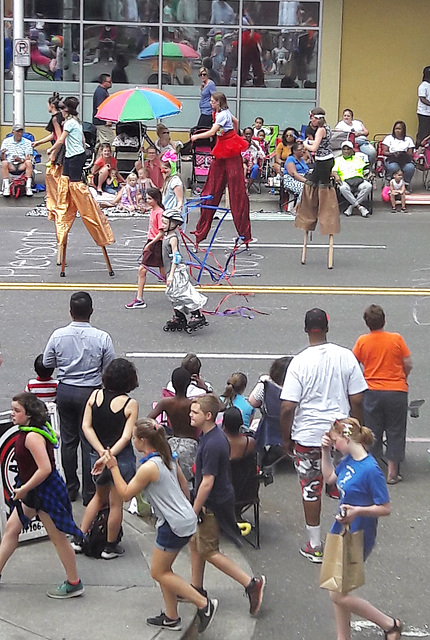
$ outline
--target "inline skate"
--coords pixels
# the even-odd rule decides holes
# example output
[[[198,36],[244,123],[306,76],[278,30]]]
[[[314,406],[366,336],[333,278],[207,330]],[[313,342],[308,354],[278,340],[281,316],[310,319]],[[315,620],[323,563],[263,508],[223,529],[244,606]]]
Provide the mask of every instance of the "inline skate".
[[[191,333],[201,327],[206,326],[209,324],[204,316],[199,309],[191,313],[191,317],[187,325],[186,329],[187,333]]]
[[[164,325],[163,330],[167,332],[170,331],[178,331],[187,330],[187,319],[185,315],[180,311],[175,309],[173,318]]]

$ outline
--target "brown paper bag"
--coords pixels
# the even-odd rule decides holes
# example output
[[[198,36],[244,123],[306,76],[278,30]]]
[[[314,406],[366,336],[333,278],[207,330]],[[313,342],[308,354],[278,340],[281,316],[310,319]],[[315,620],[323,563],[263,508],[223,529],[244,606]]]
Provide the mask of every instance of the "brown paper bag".
[[[363,585],[365,581],[364,572],[364,543],[363,530],[351,533],[347,525],[340,534],[327,533],[320,576],[320,587],[329,590],[345,594]]]

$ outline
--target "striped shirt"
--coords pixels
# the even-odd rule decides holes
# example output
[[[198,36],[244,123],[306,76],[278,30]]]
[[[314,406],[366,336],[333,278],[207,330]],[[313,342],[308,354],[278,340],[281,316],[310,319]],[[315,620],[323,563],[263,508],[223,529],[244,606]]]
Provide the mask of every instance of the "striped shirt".
[[[4,139],[1,145],[1,150],[5,152],[5,157],[8,163],[12,163],[16,157],[20,158],[23,162],[27,156],[33,157],[33,148],[31,143],[27,138],[23,138],[18,142],[16,142],[13,136],[11,136]]]
[[[57,389],[59,382],[58,380],[51,378],[45,379],[37,378],[29,380],[25,388],[25,392],[34,393],[38,398],[44,402],[55,402],[57,395]]]

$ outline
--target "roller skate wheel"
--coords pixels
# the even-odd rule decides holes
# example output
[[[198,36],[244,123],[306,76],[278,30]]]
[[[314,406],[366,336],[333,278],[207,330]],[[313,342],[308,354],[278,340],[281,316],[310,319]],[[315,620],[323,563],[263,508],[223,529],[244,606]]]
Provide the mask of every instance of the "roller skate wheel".
[[[190,327],[186,327],[185,330],[187,334],[192,334],[195,329],[194,329]]]
[[[163,325],[163,331],[167,332],[169,331],[169,327],[165,325],[164,327]]]

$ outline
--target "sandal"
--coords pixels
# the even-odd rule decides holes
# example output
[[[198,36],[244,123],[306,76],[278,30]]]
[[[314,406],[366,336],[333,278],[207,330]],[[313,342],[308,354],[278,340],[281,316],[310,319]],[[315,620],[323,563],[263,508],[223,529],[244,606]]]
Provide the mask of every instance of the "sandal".
[[[396,207],[392,207],[391,211],[392,213],[396,213],[397,212]]]
[[[403,479],[403,478],[400,474],[396,474],[398,475],[392,478],[388,478],[386,482],[390,485],[394,485],[402,481]]]
[[[384,634],[385,640],[389,640],[388,636],[393,633],[397,634],[396,640],[400,640],[401,634],[402,634],[403,626],[402,622],[393,618],[393,626],[389,629],[385,631],[384,629]]]
[[[406,207],[402,207],[402,209],[401,209],[403,213],[406,213],[407,211]]]

